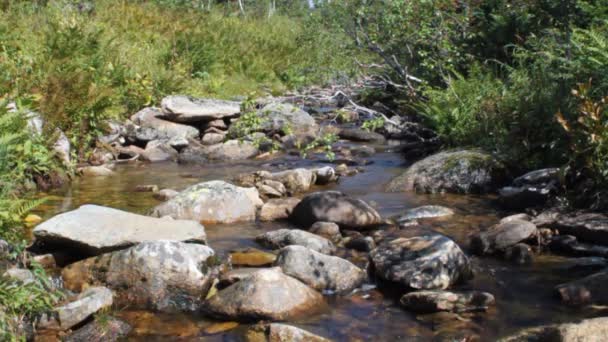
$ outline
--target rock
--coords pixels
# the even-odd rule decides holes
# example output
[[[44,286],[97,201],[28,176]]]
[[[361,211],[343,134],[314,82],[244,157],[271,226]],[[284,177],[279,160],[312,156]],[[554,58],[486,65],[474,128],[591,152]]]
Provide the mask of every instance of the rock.
[[[287,195],[287,190],[283,184],[277,181],[269,180],[263,180],[255,183],[255,187],[259,190],[261,196],[267,198],[273,198],[282,197]]]
[[[113,317],[109,317],[102,320],[94,320],[71,334],[65,339],[65,342],[109,342],[122,341],[131,332],[132,328],[128,323]]]
[[[115,174],[111,169],[106,166],[88,166],[80,168],[79,167],[78,171],[81,175],[89,177],[94,176],[92,177],[99,176],[111,176]]]
[[[570,275],[573,273],[583,273],[588,274],[597,272],[608,267],[608,259],[603,257],[582,257],[578,258],[570,259],[563,263],[560,263],[559,269],[564,271]]]
[[[153,192],[155,193],[159,191],[159,189],[157,185],[152,184],[150,185],[140,185],[136,186],[135,191],[138,192]]]
[[[104,287],[92,287],[87,289],[78,296],[76,300],[62,306],[55,308],[53,313],[42,317],[36,326],[40,329],[57,330],[66,330],[74,326],[83,321],[95,313],[102,309],[111,307],[113,303],[113,296],[112,291]]]
[[[218,223],[231,223],[243,221],[255,221],[257,208],[263,205],[263,201],[259,198],[258,191],[254,188],[244,188],[233,185],[223,181],[210,181],[197,184],[189,187],[164,203],[157,206],[153,209],[153,215],[157,217],[169,216],[175,219],[189,219],[201,222],[213,224]]]
[[[246,336],[246,340],[249,342],[329,342],[330,340],[293,326],[277,323],[272,323],[270,324],[254,326],[247,331]]]
[[[532,341],[539,342],[581,342],[585,341],[592,342],[608,341],[608,317],[597,317],[599,318],[586,319],[576,323],[570,323],[544,326],[533,328],[528,328],[513,335],[499,340],[501,342],[528,342]]]
[[[505,223],[510,222],[516,220],[524,221],[528,221],[532,222],[532,218],[530,215],[523,213],[518,213],[520,214],[515,214],[505,217],[500,220],[500,223]]]
[[[331,167],[327,166],[325,167],[319,168],[315,170],[314,171],[316,178],[316,184],[320,185],[324,185],[338,181],[338,177],[335,170]]]
[[[243,160],[251,158],[255,156],[259,153],[259,149],[252,143],[248,141],[228,140],[229,141],[208,146],[189,146],[183,150],[179,157],[179,161],[183,163],[194,163],[205,164],[209,161],[226,161]]]
[[[85,205],[75,210],[60,214],[40,224],[32,231],[37,245],[44,248],[66,246],[77,249],[88,255],[96,255],[106,252],[125,248],[142,242],[163,240],[201,242],[206,243],[206,236],[204,227],[197,222],[180,220],[176,221],[165,220],[134,214],[111,208],[93,205]]]
[[[31,271],[27,269],[17,268],[9,268],[3,275],[3,277],[6,277],[18,282],[24,285],[32,283],[36,281],[36,277],[34,275]]]
[[[317,221],[336,222],[340,227],[356,229],[366,229],[377,225],[381,223],[381,217],[374,209],[362,200],[352,198],[338,191],[327,191],[313,193],[304,197],[300,203],[295,207],[289,220],[302,227],[309,227]]]
[[[216,260],[213,250],[204,245],[167,241],[144,242],[128,249],[105,254],[74,263],[63,269],[62,274],[66,288],[77,291],[91,284],[103,284],[116,292],[115,302],[119,306],[126,305],[134,309],[146,309],[162,311],[195,311],[200,308],[201,300],[205,296],[217,274]]]
[[[260,235],[255,238],[257,242],[269,248],[277,249],[292,245],[296,245],[303,246],[315,251],[326,254],[330,254],[335,251],[335,247],[332,242],[324,238],[302,230],[294,229],[278,229],[280,230],[271,231]]]
[[[176,122],[186,123],[207,122],[219,119],[229,118],[238,116],[240,112],[240,104],[239,102],[210,99],[198,99],[183,95],[167,96],[162,100],[161,105],[163,114],[162,118]]]
[[[218,144],[223,142],[226,136],[226,134],[210,132],[203,135],[202,142],[205,145],[213,145]]]
[[[229,286],[248,277],[252,274],[262,269],[263,268],[259,268],[248,267],[246,268],[238,268],[230,270],[220,275],[219,281],[216,287],[220,290]],[[274,260],[276,260],[276,256],[274,256]]]
[[[213,335],[218,334],[234,329],[240,325],[238,322],[223,322],[221,323],[215,323],[211,325],[206,327],[203,331],[206,335]]]
[[[471,239],[471,249],[474,253],[479,255],[496,253],[523,241],[527,240],[535,236],[537,232],[536,226],[532,222],[517,220],[514,220],[506,222],[500,223],[487,230],[474,235]]]
[[[0,257],[5,256],[9,254],[11,250],[11,247],[9,243],[2,239],[0,239]]]
[[[575,236],[578,240],[595,244],[608,245],[608,215],[598,213],[580,212],[582,213],[563,214],[558,216],[553,220],[547,220],[539,225],[541,227],[546,227],[559,230],[560,234],[565,234]]]
[[[542,206],[550,199],[551,195],[557,193],[561,184],[561,171],[557,168],[550,168],[533,171],[528,173],[515,179],[511,186],[506,187],[499,189],[499,202],[505,207],[512,209],[527,209],[531,207]]]
[[[453,312],[486,311],[488,307],[495,304],[494,296],[488,293],[476,291],[462,292],[436,291],[417,291],[403,295],[400,300],[401,305],[406,309],[418,313],[433,313],[442,311]]]
[[[472,193],[482,194],[493,191],[502,180],[505,172],[504,167],[491,156],[482,152],[471,150],[459,150],[438,153],[416,162],[401,175],[392,180],[387,187],[387,192],[414,191],[421,193],[459,193],[463,194]]]
[[[467,280],[472,277],[471,266],[467,257],[454,241],[442,235],[436,234],[432,234],[408,238],[398,238],[391,241],[384,242],[370,253],[371,266],[376,275],[384,280],[400,284],[409,288],[418,289],[445,289],[454,284]]]
[[[179,194],[179,192],[175,190],[171,189],[163,189],[153,194],[154,198],[159,199],[157,200],[165,201],[170,199],[173,198]]]
[[[301,246],[288,246],[281,249],[274,266],[280,266],[284,273],[298,279],[311,287],[320,291],[325,291],[341,293],[345,293],[350,291],[359,286],[366,279],[366,273],[362,270],[348,261],[338,257],[326,255]]]
[[[62,162],[65,166],[69,166],[71,163],[70,153],[71,151],[71,145],[69,140],[62,130],[56,129],[57,139],[53,145],[52,148],[56,155]]]
[[[330,240],[335,241],[341,238],[340,229],[338,225],[332,222],[323,222],[319,221],[314,223],[308,230],[310,232],[314,234],[322,236]]]
[[[224,130],[228,129],[228,127],[225,122],[224,120],[215,120],[208,122],[206,125],[207,129],[214,128],[220,130]]]
[[[274,263],[277,258],[278,257],[274,254],[266,252],[253,248],[247,248],[249,249],[232,251],[230,254],[231,262],[233,266],[242,266],[253,267],[268,266]]]
[[[398,222],[402,222],[420,219],[444,217],[454,215],[454,211],[448,208],[440,206],[434,205],[425,205],[427,206],[416,207],[418,208],[409,209],[401,216],[397,220]]]
[[[174,138],[194,139],[199,137],[199,130],[191,126],[179,124],[161,119],[163,113],[159,108],[149,107],[141,110],[132,116],[131,117],[131,121],[137,125],[145,129],[152,129],[154,132],[154,139],[167,140]]]
[[[289,104],[279,103],[272,103],[263,107],[259,112],[259,116],[264,118],[261,126],[261,130],[268,133],[281,133],[286,135],[286,131],[291,131],[297,135],[311,134],[315,134],[318,128],[318,126],[312,116],[299,108]]]
[[[301,200],[297,198],[282,198],[280,199],[272,199],[266,202],[262,207],[260,211],[259,217],[260,221],[273,221],[283,219],[287,219],[292,212],[295,207]]]
[[[608,257],[608,246],[595,245],[591,244],[578,242],[577,237],[570,235],[560,235],[550,238],[549,247],[552,251],[557,253],[578,256],[595,256]]]
[[[177,160],[178,152],[174,148],[170,146],[169,142],[165,140],[155,140],[148,142],[144,151],[141,156],[143,160],[151,162],[155,162],[166,161],[170,160],[173,161]]]
[[[338,135],[342,139],[361,142],[385,142],[385,137],[381,134],[366,130],[358,128],[345,128],[341,129]]]
[[[518,243],[513,246],[506,249],[505,252],[505,259],[519,265],[528,265],[532,263],[534,258],[534,255],[530,246],[526,244],[522,243]]]
[[[186,147],[189,146],[189,142],[186,138],[176,137],[175,138],[171,138],[168,143],[173,148],[178,151],[180,151]]]
[[[258,271],[230,286],[220,291],[206,301],[203,307],[206,312],[217,318],[240,321],[252,321],[267,320],[280,321],[290,319],[316,311],[324,306],[323,297],[319,293],[293,278],[284,274],[279,267]]]
[[[608,281],[608,270],[604,270],[599,272],[578,280],[559,285],[555,288],[558,295],[563,303],[572,306],[579,306],[592,304],[595,305],[608,305],[608,291],[606,291],[606,285]]]
[[[346,242],[344,246],[347,248],[356,250],[362,252],[369,252],[376,248],[376,244],[373,238],[368,236],[369,237],[365,237],[361,236],[362,237],[355,237],[351,238]]]
[[[315,174],[313,171],[301,168],[289,170],[267,174],[265,178],[270,180],[277,181],[283,184],[289,194],[293,194],[308,191],[313,184],[315,184]]]

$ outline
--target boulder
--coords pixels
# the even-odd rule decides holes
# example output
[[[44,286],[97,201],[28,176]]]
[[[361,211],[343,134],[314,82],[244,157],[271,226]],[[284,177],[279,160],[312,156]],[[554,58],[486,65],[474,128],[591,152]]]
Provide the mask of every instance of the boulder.
[[[316,184],[320,185],[324,185],[335,182],[337,181],[339,177],[338,176],[333,168],[329,166],[324,167],[313,170],[314,174],[315,172]]]
[[[228,287],[219,291],[207,300],[203,306],[204,311],[217,318],[240,321],[255,321],[264,320],[281,321],[296,318],[309,313],[315,312],[324,307],[324,301],[322,295],[296,279],[286,275],[277,267],[257,271]]]
[[[131,331],[132,329],[129,324],[119,319],[113,317],[109,317],[102,320],[95,320],[83,326],[68,336],[64,341],[67,342],[112,342],[124,340]]]
[[[88,318],[95,313],[102,309],[111,307],[113,303],[113,296],[112,291],[104,287],[90,287],[77,296],[75,300],[54,309],[53,313],[43,316],[37,324],[38,329],[59,330],[67,330]]]
[[[229,286],[248,277],[252,274],[262,269],[263,268],[249,267],[244,268],[236,268],[225,272],[221,274],[216,288],[220,289],[220,290]],[[277,259],[275,254],[274,257],[272,262]]]
[[[147,143],[145,149],[141,155],[142,159],[150,162],[173,161],[177,160],[178,152],[170,145],[168,141],[164,140],[154,140]]]
[[[341,236],[340,230],[338,225],[332,222],[324,222],[320,221],[315,223],[307,230],[314,234],[322,236],[330,240],[335,241],[342,237]]]
[[[561,172],[559,168],[548,168],[530,172],[515,179],[510,186],[499,189],[499,200],[502,205],[510,209],[526,209],[532,207],[541,206],[545,204],[552,194],[556,193],[561,185]]]
[[[273,221],[283,219],[287,219],[292,212],[295,207],[301,200],[297,198],[280,198],[278,199],[272,199],[266,202],[262,207],[260,211],[259,216],[260,221]]]
[[[111,208],[94,205],[83,205],[78,209],[57,215],[50,219],[40,224],[32,231],[37,245],[44,248],[66,246],[77,249],[82,252],[89,255],[96,255],[106,252],[125,248],[142,242],[163,240],[182,241],[205,243],[206,239],[205,229],[202,225],[194,221],[176,220],[165,220],[131,213]]]
[[[131,117],[131,121],[137,125],[145,129],[150,129],[154,130],[155,139],[168,140],[168,139],[177,138],[193,139],[198,137],[200,133],[198,129],[194,127],[176,123],[165,120],[159,118],[164,114],[159,108],[149,107],[141,110],[132,116]]]
[[[594,305],[608,305],[608,291],[606,291],[606,285],[608,281],[608,270],[603,270],[584,278],[556,286],[556,292],[563,303],[571,306]]]
[[[316,178],[316,174],[312,171],[307,169],[301,168],[289,170],[267,174],[264,178],[282,183],[285,187],[288,193],[292,194],[304,192],[309,190],[311,186],[315,184]]]
[[[410,209],[409,209],[402,215],[397,219],[398,222],[402,222],[428,218],[436,218],[449,216],[454,215],[454,211],[448,208],[436,205],[427,205]]]
[[[471,239],[471,249],[474,253],[479,255],[496,253],[497,252],[502,251],[521,242],[536,236],[537,230],[536,226],[532,223],[528,221],[518,220],[510,220],[512,221],[503,222],[496,225],[485,231],[475,234]]]
[[[393,179],[387,186],[387,192],[414,191],[421,193],[453,193],[466,194],[471,193],[482,194],[495,190],[497,185],[503,181],[505,171],[504,166],[490,155],[474,150],[460,150],[436,153],[413,164],[401,175]]]
[[[565,234],[574,236],[582,242],[586,242],[595,244],[608,245],[608,215],[602,213],[578,212],[579,213],[564,214],[558,215],[552,219],[548,219],[538,225],[541,227],[546,227],[559,230],[560,234]]]
[[[230,118],[238,116],[240,112],[240,102],[211,99],[198,99],[191,97],[182,95],[166,96],[161,102],[162,113],[162,118],[175,122],[186,123],[208,122],[219,119]]]
[[[476,291],[462,292],[438,291],[417,291],[406,294],[400,298],[400,302],[401,306],[408,310],[418,313],[433,313],[442,311],[455,312],[486,311],[488,307],[495,304],[494,296],[488,293]]]
[[[240,266],[253,267],[268,266],[274,263],[277,257],[274,253],[265,252],[254,248],[246,248],[248,249],[235,250],[230,252],[230,258],[232,266]]]
[[[302,230],[294,229],[278,229],[280,230],[271,231],[260,235],[255,238],[257,242],[269,248],[279,249],[287,246],[294,245],[303,246],[315,251],[326,254],[330,254],[335,251],[335,247],[332,242],[324,238]]]
[[[311,287],[320,291],[327,292],[345,293],[351,291],[360,285],[366,278],[366,273],[362,270],[347,260],[333,256],[329,256],[301,246],[286,246],[280,250],[275,265],[281,267],[284,273],[298,279]]]
[[[551,325],[525,329],[511,336],[498,340],[501,342],[528,342],[532,341],[539,342],[581,342],[585,341],[590,342],[598,342],[608,340],[608,317],[600,317],[596,318],[586,319],[576,323],[570,323]]]
[[[301,202],[295,207],[290,217],[290,220],[301,227],[309,227],[313,224],[318,221],[334,222],[341,227],[355,229],[364,229],[376,226],[381,223],[381,217],[374,209],[362,200],[352,198],[338,191],[325,191],[310,194],[303,198]]]
[[[253,326],[246,332],[246,340],[249,342],[330,342],[330,340],[293,326],[277,323],[272,323],[270,324]]]
[[[360,142],[385,142],[385,137],[381,134],[371,131],[359,128],[345,128],[341,129],[338,135],[342,139]]]
[[[370,266],[375,274],[381,279],[402,285],[408,288],[429,290],[438,289],[445,289],[455,284],[473,277],[471,267],[468,259],[456,243],[447,237],[439,234],[430,234],[409,238],[399,238],[382,243],[370,253]]]
[[[248,141],[229,140],[225,142],[207,146],[189,146],[183,150],[179,157],[179,161],[183,163],[193,163],[206,164],[210,161],[228,161],[243,160],[251,158],[255,156],[259,153],[259,149],[252,143]]]
[[[52,146],[53,150],[57,156],[62,162],[64,166],[69,166],[71,162],[70,153],[71,149],[71,145],[69,140],[65,134],[61,130],[57,129],[56,131],[57,139]]]
[[[286,131],[291,131],[297,135],[314,134],[318,131],[318,126],[312,116],[301,109],[290,104],[280,103],[270,103],[259,110],[259,116],[264,118],[261,127],[262,131],[270,133],[286,133]]]
[[[78,169],[77,171],[83,176],[89,177],[104,176],[111,176],[115,174],[113,170],[108,167],[104,165],[100,165],[102,166],[86,166]]]
[[[263,205],[263,201],[259,198],[258,191],[254,188],[242,188],[223,181],[210,181],[197,184],[189,187],[168,201],[157,206],[153,210],[153,215],[158,217],[169,216],[175,219],[187,219],[194,220],[206,223],[231,223],[243,221],[255,221],[257,208]]]
[[[119,306],[126,306],[136,309],[146,309],[171,312],[176,311],[195,311],[200,308],[201,300],[207,293],[218,273],[213,249],[203,245],[168,241],[159,241],[155,242],[144,242],[128,249],[105,254],[74,263],[63,269],[62,274],[66,288],[76,292],[92,284],[103,284],[116,292],[115,302]]]
[[[223,142],[226,136],[226,134],[224,133],[220,133],[210,132],[204,134],[201,141],[202,141],[203,145],[212,145],[219,144]]]

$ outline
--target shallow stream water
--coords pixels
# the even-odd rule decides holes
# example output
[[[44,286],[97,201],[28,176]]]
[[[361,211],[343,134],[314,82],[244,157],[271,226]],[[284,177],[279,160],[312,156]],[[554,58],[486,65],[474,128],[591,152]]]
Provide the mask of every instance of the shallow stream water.
[[[522,328],[541,324],[570,321],[600,314],[589,310],[579,311],[562,306],[553,294],[553,286],[581,277],[564,269],[565,258],[546,254],[537,256],[531,266],[516,266],[498,259],[472,257],[475,271],[474,279],[456,289],[472,289],[486,291],[496,295],[497,306],[485,313],[454,315],[439,314],[419,316],[401,309],[398,305],[399,293],[375,288],[372,280],[354,293],[346,296],[327,297],[327,310],[292,324],[337,341],[450,340],[475,334],[483,341],[492,341]],[[327,165],[293,156],[285,156],[267,161],[256,160],[230,164],[184,165],[169,163],[117,165],[115,177],[77,178],[69,187],[48,193],[50,200],[37,212],[46,218],[58,213],[76,208],[83,204],[97,204],[143,214],[158,203],[150,193],[134,191],[137,185],[155,184],[162,188],[182,189],[198,182],[220,179],[229,179],[237,174],[261,169],[276,170],[282,168],[307,167]],[[404,170],[406,162],[399,154],[385,151],[387,146],[379,146],[379,153],[368,159],[371,163],[355,176],[341,178],[338,183],[321,189],[335,189],[364,200],[376,208],[383,217],[390,217],[419,205],[436,204],[452,208],[458,214],[447,219],[422,221],[420,226],[399,231],[394,234],[409,236],[432,230],[451,236],[465,251],[468,247],[468,236],[495,223],[508,213],[500,212],[495,208],[490,197],[443,195],[420,195],[412,193],[387,193],[382,190],[390,179]],[[129,322],[134,328],[128,340],[137,341],[171,341],[176,340],[241,341],[248,326],[241,325],[232,330],[212,336],[206,336],[203,329],[217,322],[200,315],[164,314],[117,308],[114,314]],[[257,223],[253,222],[227,225],[207,225],[208,244],[220,255],[224,255],[232,249],[252,246],[262,249],[252,238],[265,231],[291,226],[287,222]],[[368,260],[364,254],[343,250],[340,254],[363,268]]]

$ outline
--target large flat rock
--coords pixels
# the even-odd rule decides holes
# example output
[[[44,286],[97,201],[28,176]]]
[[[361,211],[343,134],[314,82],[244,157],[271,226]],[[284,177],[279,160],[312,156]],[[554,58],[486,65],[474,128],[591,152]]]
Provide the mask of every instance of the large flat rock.
[[[161,106],[163,113],[163,118],[171,121],[184,123],[205,122],[237,116],[240,112],[240,102],[219,100],[215,99],[199,99],[183,95],[166,96],[162,101]]]
[[[43,249],[50,249],[58,247],[74,248],[80,252],[89,255],[96,255],[107,252],[126,248],[142,242],[164,240],[206,243],[206,236],[204,226],[197,222],[185,220],[172,220],[155,218],[131,213],[112,208],[94,205],[83,205],[78,209],[57,215],[37,226],[33,231],[36,241],[36,245]]]

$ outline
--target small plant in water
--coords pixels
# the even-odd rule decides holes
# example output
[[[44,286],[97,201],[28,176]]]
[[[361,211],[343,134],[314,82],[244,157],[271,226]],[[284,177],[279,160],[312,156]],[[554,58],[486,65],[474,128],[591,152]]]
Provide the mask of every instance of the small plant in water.
[[[361,128],[368,131],[373,132],[384,126],[385,122],[384,118],[380,117],[377,117],[370,120],[366,121],[362,124]]]

